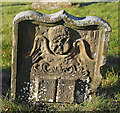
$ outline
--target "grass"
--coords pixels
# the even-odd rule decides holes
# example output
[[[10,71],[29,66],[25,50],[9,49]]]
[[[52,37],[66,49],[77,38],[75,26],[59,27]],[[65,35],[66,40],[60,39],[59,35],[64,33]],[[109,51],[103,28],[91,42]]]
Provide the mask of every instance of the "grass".
[[[115,112],[120,110],[119,105],[120,107],[120,102],[119,104],[120,98],[120,70],[119,65],[117,60],[119,60],[120,58],[119,53],[120,55],[120,49],[117,48],[120,46],[120,41],[118,41],[118,3],[100,3],[92,4],[87,6],[83,6],[79,7],[79,5],[73,5],[72,8],[61,8],[53,10],[43,9],[38,9],[36,10],[31,8],[31,3],[19,3],[5,2],[7,3],[2,3],[2,52],[2,67],[3,69],[7,69],[11,67],[11,63],[12,43],[12,22],[16,14],[17,14],[22,11],[29,10],[37,11],[45,14],[49,14],[57,12],[64,9],[65,10],[70,14],[80,17],[89,16],[97,16],[104,19],[105,20],[111,25],[112,29],[110,41],[108,51],[108,58],[107,62],[111,63],[110,64],[106,69],[107,70],[106,74],[104,74],[102,83],[96,94],[96,98],[88,102],[86,102],[79,104],[72,103],[68,104],[58,104],[60,103],[52,104],[47,104],[41,103],[38,107],[24,104],[18,104],[14,102],[13,103],[10,98],[8,101],[9,95],[6,95],[2,101],[2,110],[5,111],[7,107],[10,107],[9,111],[27,111],[31,112],[33,110],[39,111],[43,110],[48,111],[92,111],[99,110],[97,111],[111,110]],[[118,53],[118,55],[115,54]]]

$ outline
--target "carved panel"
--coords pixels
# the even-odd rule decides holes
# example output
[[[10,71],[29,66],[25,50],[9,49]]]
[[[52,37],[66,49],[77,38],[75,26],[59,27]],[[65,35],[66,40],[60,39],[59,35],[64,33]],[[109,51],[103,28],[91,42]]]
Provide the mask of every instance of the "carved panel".
[[[13,56],[14,61],[13,62],[12,85],[12,93],[14,98],[16,94],[21,96],[23,95],[19,90],[18,85],[21,83],[21,87],[25,87],[24,82],[28,81],[29,83],[28,89],[25,97],[27,98],[29,102],[37,101],[52,102],[69,102],[73,101],[79,103],[91,98],[91,95],[94,93],[101,83],[102,77],[100,73],[100,67],[104,65],[107,51],[110,34],[110,27],[104,20],[104,22],[97,17],[90,17],[82,18],[74,17],[65,12],[60,12],[56,14],[60,16],[55,18],[54,15],[44,15],[39,16],[39,23],[34,16],[28,16],[28,18],[31,17],[33,21],[30,22],[33,27],[34,31],[29,37],[29,30],[26,32],[21,31],[21,32],[17,37],[16,34],[17,30],[15,29],[14,32],[15,35],[13,40],[17,41],[18,36],[18,41],[21,46],[20,40],[22,42],[25,37],[25,34],[28,33],[26,40],[25,45],[27,42],[27,40],[31,40],[25,52],[24,50],[25,44],[22,50],[19,45],[13,45],[14,49],[13,50]],[[22,52],[24,56],[18,57],[18,62],[14,58],[16,58],[14,54],[16,49],[18,54]],[[13,80],[14,77],[17,77],[21,79],[20,74],[25,75],[25,79],[19,83],[19,79],[15,79],[16,81]],[[16,17],[14,22],[18,22],[20,18]],[[28,14],[39,15],[39,14],[31,12],[32,13],[28,12]],[[20,69],[15,67],[16,64],[22,67]],[[31,29],[28,27],[31,25],[27,24],[27,29]],[[17,86],[16,88],[13,88],[13,85]],[[19,25],[19,24],[15,24],[15,27]],[[20,23],[21,26],[25,24]],[[24,37],[20,39],[21,35]],[[15,73],[18,72],[19,76]],[[99,22],[96,24],[95,22]],[[23,28],[21,27],[19,30]],[[26,76],[25,74],[26,71]]]

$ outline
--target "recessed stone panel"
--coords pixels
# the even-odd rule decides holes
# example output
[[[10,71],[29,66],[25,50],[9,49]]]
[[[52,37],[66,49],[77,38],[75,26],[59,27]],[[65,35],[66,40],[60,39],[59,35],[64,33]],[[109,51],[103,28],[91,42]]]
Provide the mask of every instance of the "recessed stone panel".
[[[42,79],[40,80],[38,86],[39,84],[38,91],[38,97],[39,101],[45,101],[50,102],[54,102],[55,98],[55,94],[56,88],[55,90],[56,86],[56,80],[54,79]]]
[[[57,91],[56,102],[69,102],[69,103],[74,101],[74,97],[75,87],[75,80],[71,80],[67,79],[69,80],[65,79],[59,79],[58,82]]]

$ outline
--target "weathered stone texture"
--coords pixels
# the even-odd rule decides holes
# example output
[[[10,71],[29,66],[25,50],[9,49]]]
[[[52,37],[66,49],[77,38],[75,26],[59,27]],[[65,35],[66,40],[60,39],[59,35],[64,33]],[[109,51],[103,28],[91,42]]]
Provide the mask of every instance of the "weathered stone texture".
[[[14,27],[13,32],[14,30],[13,43],[12,69],[11,84],[12,82],[11,89],[11,95],[13,99],[20,98],[19,101],[24,99],[31,102],[35,101],[56,102],[70,102],[74,101],[79,103],[91,98],[92,95],[96,90],[99,86],[102,80],[101,71],[101,67],[105,64],[107,52],[111,29],[108,23],[104,20],[100,18],[92,16],[80,18],[81,17],[75,17],[71,15],[64,11],[61,11],[55,14],[47,15],[36,12],[28,11],[19,13],[14,20]]]
[[[32,2],[32,7],[36,9],[46,9],[44,8],[50,9],[54,9],[62,7],[70,7],[71,5],[71,3],[67,0],[51,0],[53,1],[49,0],[44,1],[46,0],[36,0],[33,4]]]
[[[71,102],[69,101],[73,102],[74,96],[75,86],[75,82],[76,81],[72,80],[67,79],[69,80],[63,79],[59,79],[58,82],[57,91],[56,102]]]

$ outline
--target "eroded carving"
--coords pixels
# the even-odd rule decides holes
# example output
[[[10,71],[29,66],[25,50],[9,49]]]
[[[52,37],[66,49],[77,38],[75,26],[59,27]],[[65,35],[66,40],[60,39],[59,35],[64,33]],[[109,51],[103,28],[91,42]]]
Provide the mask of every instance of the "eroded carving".
[[[74,84],[75,84],[75,80],[79,79],[85,82],[90,77],[89,74],[90,73],[88,69],[86,68],[85,61],[95,62],[93,61],[95,60],[91,58],[86,51],[86,47],[84,41],[85,41],[84,37],[82,38],[81,36],[77,37],[71,37],[71,35],[68,27],[66,27],[63,25],[56,25],[58,26],[47,28],[46,27],[47,31],[43,33],[42,34],[38,33],[40,29],[38,30],[36,34],[37,34],[34,40],[34,43],[33,48],[31,51],[30,56],[32,56],[33,64],[32,68],[31,69],[31,77],[34,73],[36,76],[40,76],[41,79],[45,78],[58,79],[67,79],[74,80]],[[91,52],[90,49],[89,52]],[[68,102],[71,100],[67,101]]]
[[[86,51],[85,44],[82,39],[78,39],[73,42],[69,39],[75,37],[70,37],[70,32],[69,34],[68,28],[62,25],[58,25],[58,26],[50,28],[49,27],[48,33],[48,37],[45,37],[45,36],[41,34],[36,36],[34,42],[33,48],[30,54],[30,57],[32,54],[33,58],[33,64],[32,69],[36,69],[38,72],[39,73],[46,73],[51,74],[56,73],[65,75],[69,74],[70,77],[70,74],[74,74],[78,73],[78,76],[81,75],[87,75],[87,71],[84,66],[84,63],[81,58],[84,55],[85,59],[91,61],[93,60],[87,55]],[[82,54],[84,54],[83,55],[79,55]],[[81,74],[80,73],[81,71]]]

